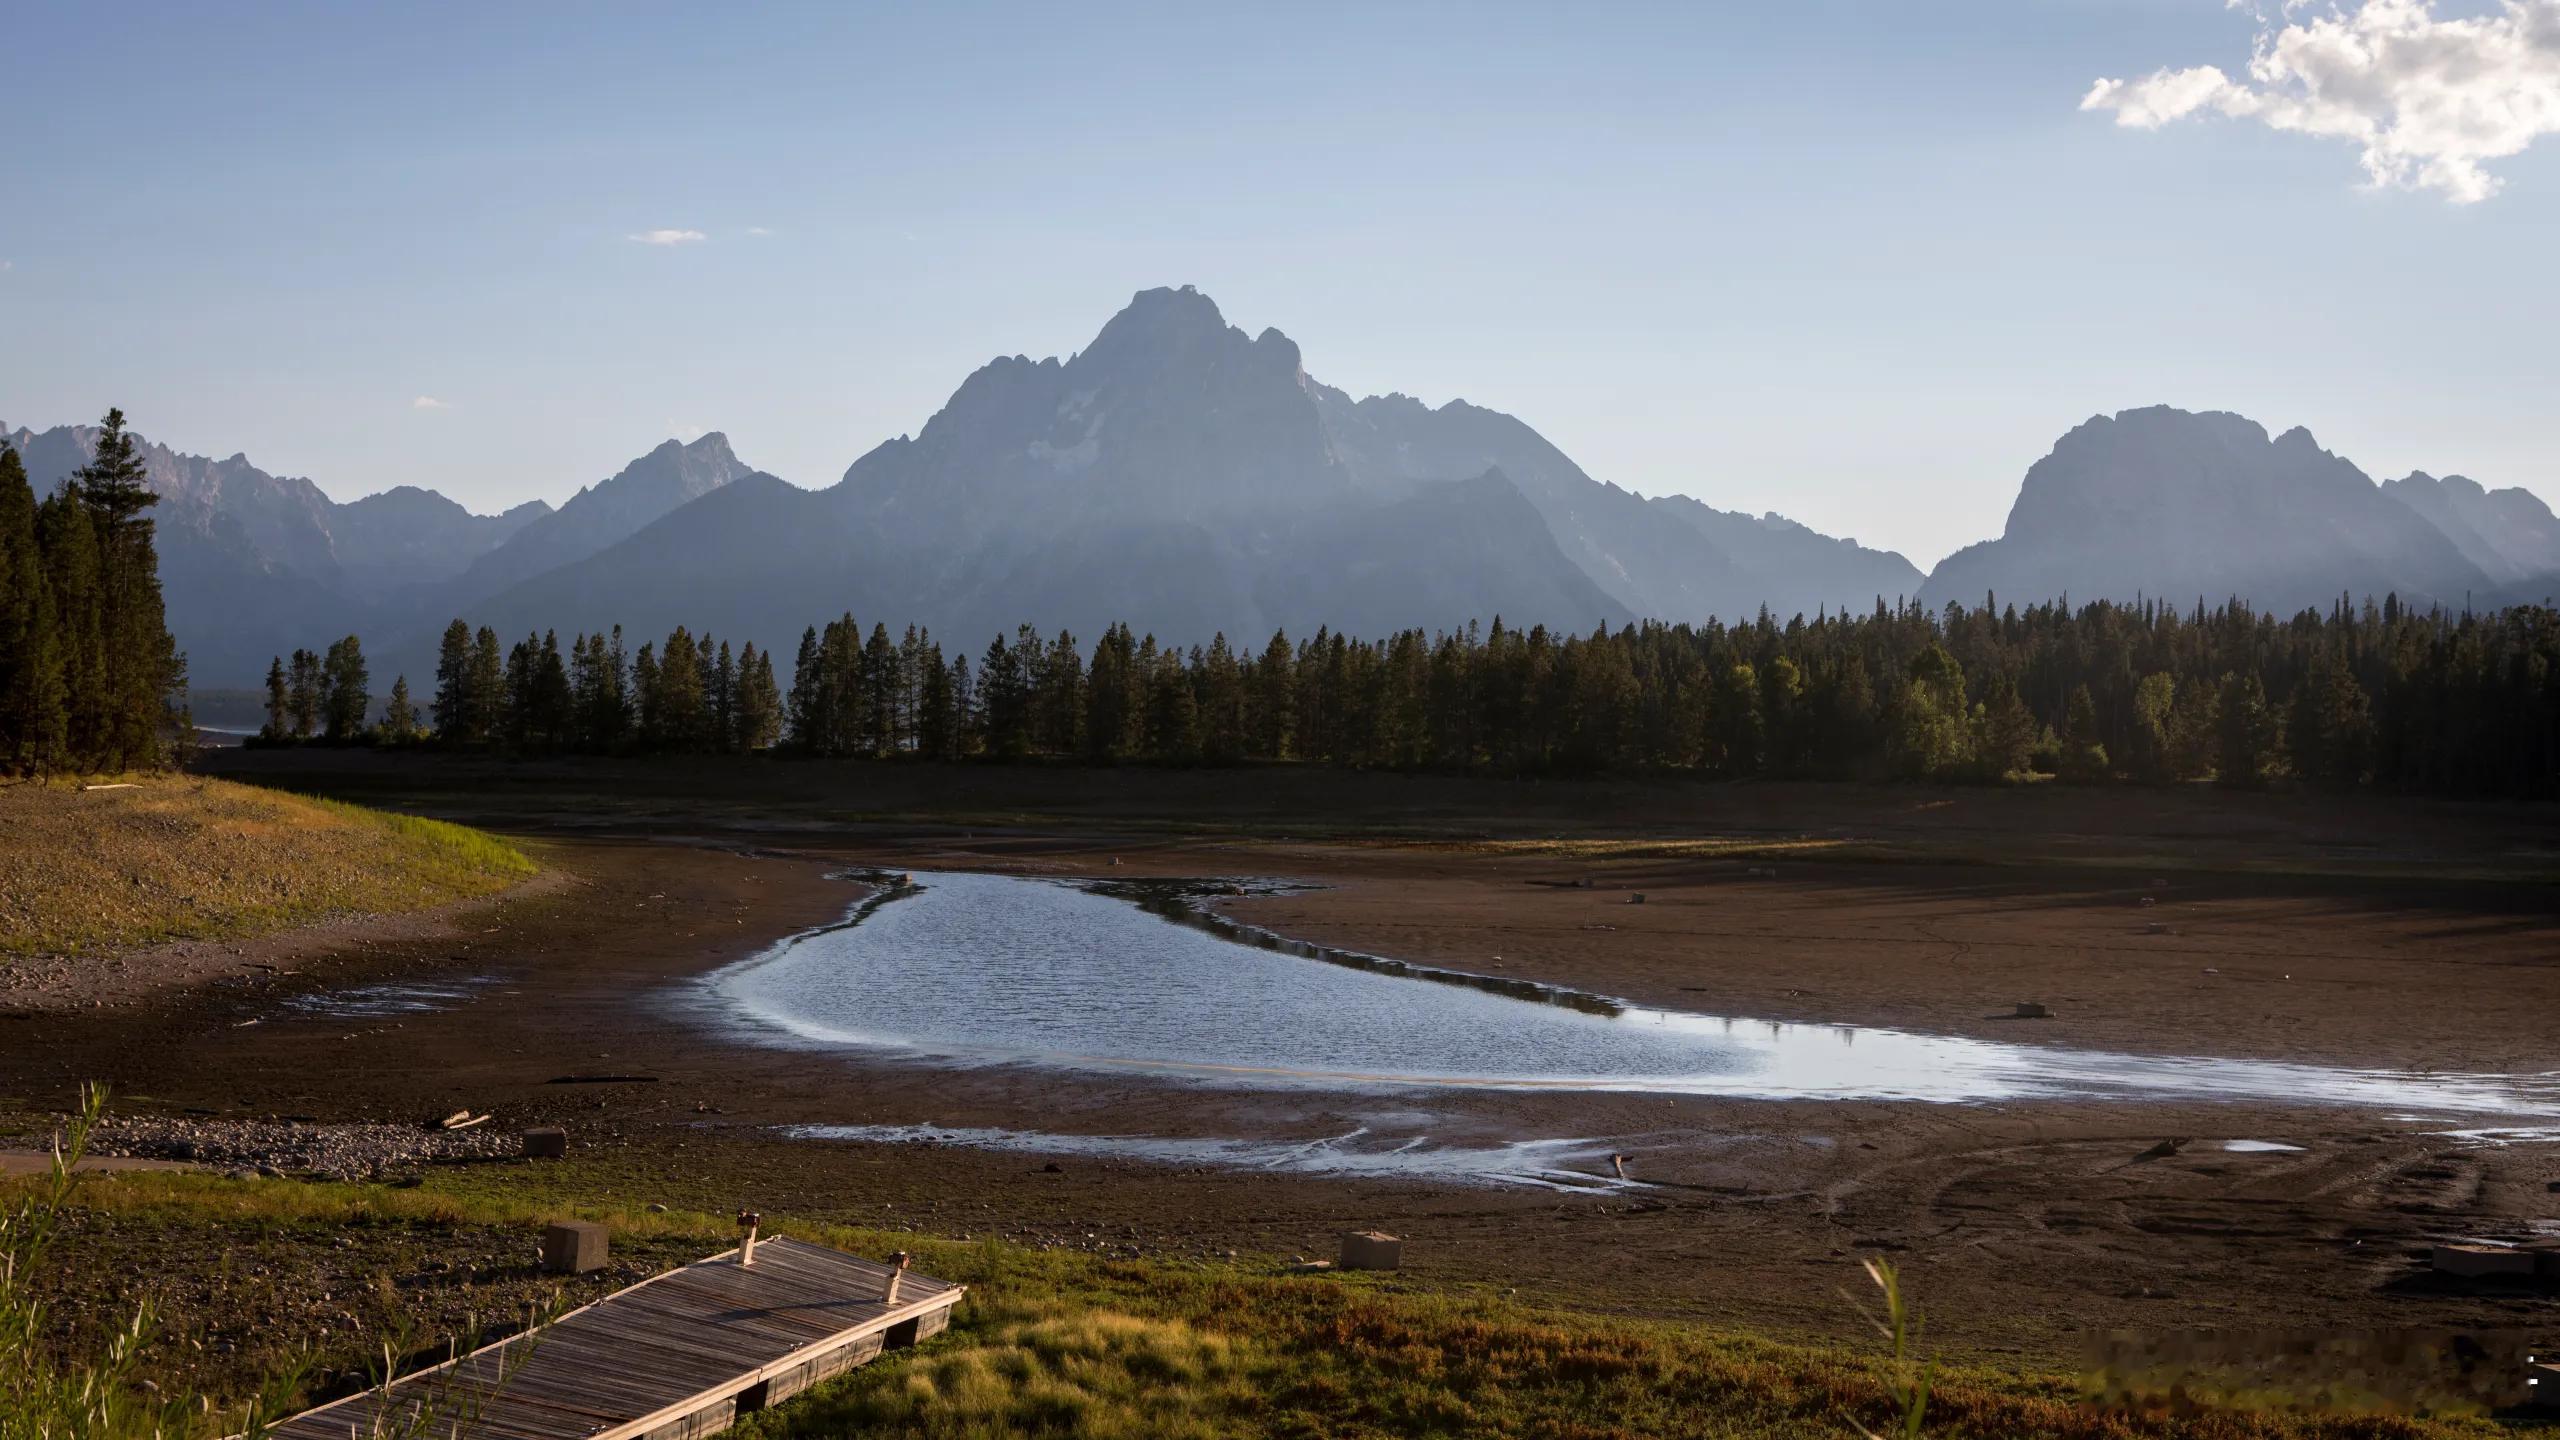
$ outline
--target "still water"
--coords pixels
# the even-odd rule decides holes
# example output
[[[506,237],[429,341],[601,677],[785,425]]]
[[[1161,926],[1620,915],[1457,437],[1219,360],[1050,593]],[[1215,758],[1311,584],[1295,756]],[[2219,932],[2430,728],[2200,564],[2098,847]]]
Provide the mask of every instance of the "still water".
[[[1776,1099],[1882,1099],[1941,1102],[2060,1097],[2244,1099],[2460,1114],[2544,1117],[2560,1113],[2560,1077],[2426,1074],[2189,1057],[2140,1056],[1852,1026],[1784,1024],[1650,1008],[1521,982],[1482,979],[1282,940],[1214,917],[1163,891],[986,874],[929,873],[861,907],[849,923],[796,936],[708,982],[752,1034],[774,1043],[858,1050],[950,1064],[1030,1064],[1072,1070],[1154,1073],[1225,1085],[1366,1090],[1394,1087],[1568,1089]]]

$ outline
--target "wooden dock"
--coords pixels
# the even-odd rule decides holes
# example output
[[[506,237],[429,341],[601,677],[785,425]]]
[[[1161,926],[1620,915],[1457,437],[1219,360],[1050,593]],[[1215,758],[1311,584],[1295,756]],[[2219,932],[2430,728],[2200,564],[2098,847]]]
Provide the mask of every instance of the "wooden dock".
[[[276,1440],[342,1440],[408,1432],[399,1420],[423,1401],[438,1405],[435,1440],[693,1440],[890,1350],[907,1346],[944,1329],[965,1287],[906,1272],[895,1304],[882,1303],[890,1267],[823,1246],[777,1237],[757,1242],[752,1267],[741,1267],[735,1250],[661,1274],[578,1309],[552,1323],[379,1388],[305,1412],[270,1431]]]

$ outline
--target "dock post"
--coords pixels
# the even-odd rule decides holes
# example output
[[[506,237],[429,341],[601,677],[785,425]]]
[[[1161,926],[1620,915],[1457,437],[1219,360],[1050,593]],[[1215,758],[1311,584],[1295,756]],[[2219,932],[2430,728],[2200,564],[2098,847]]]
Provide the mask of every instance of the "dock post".
[[[911,1263],[911,1257],[908,1252],[900,1251],[891,1256],[891,1266],[885,1283],[882,1304],[895,1305],[898,1301],[902,1280]]]
[[[740,1210],[737,1221],[742,1234],[739,1263],[743,1267],[752,1266],[757,1238],[757,1232],[761,1218],[758,1212]]]

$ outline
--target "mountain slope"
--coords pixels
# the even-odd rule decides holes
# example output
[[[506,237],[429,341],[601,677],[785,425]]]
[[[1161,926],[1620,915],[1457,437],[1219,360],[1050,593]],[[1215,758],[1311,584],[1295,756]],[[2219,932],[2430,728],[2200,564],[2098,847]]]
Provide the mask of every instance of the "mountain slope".
[[[1718,614],[1731,618],[1757,609],[1741,569],[1694,528],[1663,525],[1642,496],[1593,479],[1538,432],[1513,416],[1454,400],[1435,409],[1400,393],[1353,402],[1345,392],[1319,384],[1314,391],[1328,437],[1353,473],[1380,489],[1501,470],[1542,516],[1559,547],[1591,580],[1634,614],[1693,623]]]
[[[1734,595],[1718,612],[1731,621],[1750,617],[1763,604],[1777,617],[1867,609],[1880,599],[1889,602],[1917,595],[1926,577],[1899,552],[1873,550],[1850,539],[1830,537],[1772,512],[1755,517],[1741,512],[1717,510],[1690,496],[1656,496],[1650,503],[1653,509],[1699,531],[1739,572]]]
[[[2132,599],[2139,593],[2185,604],[2235,597],[2276,614],[2329,605],[2342,594],[2455,604],[2489,587],[2488,577],[2445,534],[2298,428],[2271,439],[2263,427],[2237,415],[2155,407],[2093,418],[2070,432],[2028,471],[2002,536],[1958,551],[1941,563],[1920,592],[1928,604],[1979,603],[1991,592],[2014,601]]]
[[[455,596],[491,595],[556,567],[579,561],[625,539],[674,510],[753,471],[734,455],[724,434],[711,432],[688,444],[669,439],[607,480],[585,487],[555,511],[535,517],[500,544],[478,557],[452,585]]]
[[[2519,487],[2490,491],[2472,479],[2457,475],[2439,479],[2420,471],[2406,477],[2382,482],[2382,491],[2414,510],[2441,530],[2473,564],[2501,585],[2522,582],[2560,573],[2560,519],[2537,497]]]

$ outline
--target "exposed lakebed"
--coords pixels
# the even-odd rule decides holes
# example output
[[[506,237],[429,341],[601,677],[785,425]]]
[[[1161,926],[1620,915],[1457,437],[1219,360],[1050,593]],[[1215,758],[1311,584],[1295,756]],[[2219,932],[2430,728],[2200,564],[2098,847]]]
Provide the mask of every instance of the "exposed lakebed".
[[[712,991],[757,1039],[949,1064],[1023,1064],[1257,1087],[1591,1090],[1741,1098],[1966,1102],[2044,1098],[2226,1100],[2544,1119],[2560,1112],[2554,1077],[2434,1074],[2194,1057],[2136,1055],[1855,1026],[1774,1023],[1647,1007],[1528,982],[1470,975],[1289,941],[1207,912],[1206,897],[1254,893],[1253,881],[1150,886],[970,873],[924,873],[860,906],[849,922],[796,936],[710,979]]]

